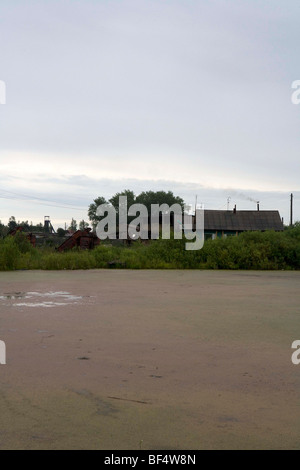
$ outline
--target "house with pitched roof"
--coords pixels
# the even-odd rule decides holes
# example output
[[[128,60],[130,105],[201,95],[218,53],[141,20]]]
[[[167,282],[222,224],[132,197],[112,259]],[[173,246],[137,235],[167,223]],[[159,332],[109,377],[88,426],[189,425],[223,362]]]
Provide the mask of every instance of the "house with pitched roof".
[[[204,230],[205,238],[221,238],[227,236],[237,235],[245,231],[264,231],[269,230],[280,231],[284,230],[283,222],[278,211],[276,210],[259,210],[259,205],[257,210],[244,210],[238,211],[235,206],[233,210],[204,210]]]

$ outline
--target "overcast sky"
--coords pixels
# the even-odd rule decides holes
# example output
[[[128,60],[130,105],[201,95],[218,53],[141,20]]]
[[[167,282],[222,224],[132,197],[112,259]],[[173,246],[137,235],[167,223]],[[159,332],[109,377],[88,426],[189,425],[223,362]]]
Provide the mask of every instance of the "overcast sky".
[[[237,209],[256,209],[255,200],[260,200],[260,209],[278,209],[285,222],[289,224],[290,192],[294,193],[294,220],[300,220],[300,106],[292,103],[292,82],[300,79],[300,0],[63,0],[56,1],[0,0],[0,79],[6,83],[6,104],[0,106],[0,218],[5,224],[12,214],[19,220],[43,222],[44,215],[49,215],[55,228],[69,223],[71,218],[88,220],[87,207],[98,196],[108,197],[128,187],[138,193],[144,190],[171,190],[189,203],[200,202],[208,209],[227,209],[227,197],[231,208],[237,203]]]

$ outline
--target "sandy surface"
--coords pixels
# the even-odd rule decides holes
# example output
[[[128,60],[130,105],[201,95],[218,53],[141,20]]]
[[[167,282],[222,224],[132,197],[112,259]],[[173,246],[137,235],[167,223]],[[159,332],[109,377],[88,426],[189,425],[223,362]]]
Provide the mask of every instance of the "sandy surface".
[[[0,449],[219,449],[300,449],[300,414],[299,387],[300,367],[291,363],[291,343],[300,337],[300,272],[156,271],[92,270],[88,271],[27,271],[0,274],[0,339],[6,342],[7,364],[0,367]]]

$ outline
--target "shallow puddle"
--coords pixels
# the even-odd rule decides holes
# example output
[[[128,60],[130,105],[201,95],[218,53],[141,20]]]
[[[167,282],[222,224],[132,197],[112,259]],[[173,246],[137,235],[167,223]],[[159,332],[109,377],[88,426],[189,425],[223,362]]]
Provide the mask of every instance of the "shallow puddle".
[[[62,291],[57,291],[53,292],[52,291],[48,292],[20,292],[4,293],[0,295],[0,300],[7,305],[7,301],[11,301],[12,305],[18,307],[43,307],[47,308],[52,307],[69,305],[77,303],[83,299],[83,296],[75,295],[68,292]]]
[[[0,300],[11,299],[17,299],[22,298],[27,294],[23,292],[15,292],[13,293],[5,293],[2,295],[0,295]]]

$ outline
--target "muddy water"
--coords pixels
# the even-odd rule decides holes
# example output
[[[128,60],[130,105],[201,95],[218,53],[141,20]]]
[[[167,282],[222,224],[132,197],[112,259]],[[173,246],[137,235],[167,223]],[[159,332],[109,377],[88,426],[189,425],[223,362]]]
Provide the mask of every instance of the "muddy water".
[[[55,272],[43,271],[0,273],[0,339],[6,343],[6,365],[0,365],[0,449],[273,449],[299,449],[300,421],[299,403],[300,367],[291,363],[291,343],[300,337],[300,272],[146,271],[92,270]]]

